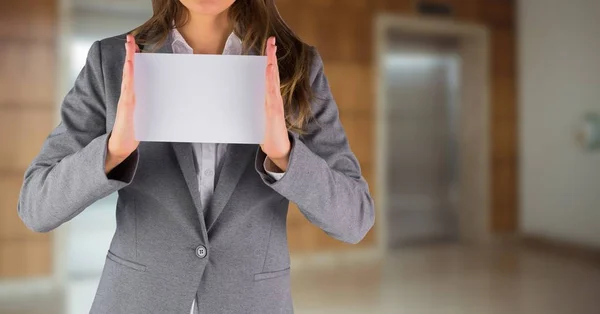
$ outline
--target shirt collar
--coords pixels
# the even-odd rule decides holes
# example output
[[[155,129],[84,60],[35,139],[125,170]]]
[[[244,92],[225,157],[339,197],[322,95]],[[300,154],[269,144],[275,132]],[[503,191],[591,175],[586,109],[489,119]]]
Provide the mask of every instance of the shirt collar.
[[[193,53],[193,50],[185,40],[179,31],[174,27],[171,32],[172,40],[172,49],[174,53]],[[241,55],[243,48],[241,39],[233,32],[228,36],[225,45],[223,55]]]

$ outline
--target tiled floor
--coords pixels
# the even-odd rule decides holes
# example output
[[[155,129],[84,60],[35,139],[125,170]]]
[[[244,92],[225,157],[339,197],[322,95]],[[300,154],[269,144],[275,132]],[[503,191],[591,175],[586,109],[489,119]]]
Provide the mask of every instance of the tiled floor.
[[[294,270],[292,276],[294,298],[296,313],[303,314],[405,313],[416,314],[498,314],[502,313],[561,314],[600,314],[600,267],[578,261],[538,252],[514,249],[478,249],[456,246],[438,246],[425,248],[409,248],[393,254],[383,260],[333,266],[299,267]],[[38,297],[34,299],[24,299],[0,300],[0,314],[72,314],[87,313],[96,285],[96,280],[73,281],[67,290],[64,310],[57,309],[62,299],[59,294]]]
[[[600,314],[600,268],[580,262],[541,253],[515,249],[479,250],[453,246],[416,249],[408,249],[389,257],[379,264],[350,267],[345,269],[318,269],[294,274],[294,294],[297,312],[308,314],[352,314],[356,313],[465,314],[527,313],[538,314]]]

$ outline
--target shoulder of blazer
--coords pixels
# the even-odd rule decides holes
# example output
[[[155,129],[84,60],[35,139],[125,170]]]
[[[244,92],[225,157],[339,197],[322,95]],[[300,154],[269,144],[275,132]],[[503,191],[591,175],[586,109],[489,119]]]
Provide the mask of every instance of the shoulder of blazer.
[[[125,34],[115,36],[102,39],[97,41],[99,44],[99,58],[101,58],[101,62],[105,70],[110,67],[114,62],[120,65],[119,68],[122,68],[122,61],[125,55],[126,34]]]
[[[314,98],[322,101],[332,99],[331,91],[325,74],[324,64],[322,59],[319,53],[315,47],[311,47],[312,55],[313,53],[310,71],[310,85],[313,92]]]
[[[323,74],[324,68],[323,62],[321,57],[316,47],[312,46],[309,46],[309,50],[312,55],[311,65],[309,77],[311,86],[314,84],[317,77]]]
[[[111,78],[115,75],[120,76],[122,72],[123,62],[126,52],[125,46],[127,33],[98,40],[100,62],[105,76]]]
[[[114,49],[114,47],[124,48],[124,45],[126,41],[126,35],[129,33],[125,33],[125,34],[118,35],[111,37],[106,38],[99,40],[100,43],[103,50],[106,49],[110,49],[110,48]]]

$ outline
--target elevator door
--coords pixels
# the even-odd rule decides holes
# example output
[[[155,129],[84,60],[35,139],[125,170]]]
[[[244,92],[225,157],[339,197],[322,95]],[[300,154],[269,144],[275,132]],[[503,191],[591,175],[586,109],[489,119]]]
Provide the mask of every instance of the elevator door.
[[[388,45],[389,49],[384,59],[386,92],[385,116],[386,122],[386,156],[388,220],[388,242],[391,247],[403,246],[435,241],[451,241],[457,238],[457,224],[456,195],[457,152],[456,147],[460,83],[459,75],[460,61],[457,44],[451,40],[445,39],[392,36]]]

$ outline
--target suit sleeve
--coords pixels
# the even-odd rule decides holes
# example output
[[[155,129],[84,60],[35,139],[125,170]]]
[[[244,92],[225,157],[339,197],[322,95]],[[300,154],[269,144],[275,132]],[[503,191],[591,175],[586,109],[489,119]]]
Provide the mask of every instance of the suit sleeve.
[[[312,67],[311,84],[314,96],[311,106],[314,119],[307,125],[306,134],[300,135],[290,132],[291,149],[287,171],[280,180],[275,181],[266,174],[262,162],[266,155],[259,149],[255,164],[257,170],[264,182],[280,194],[296,204],[307,219],[333,237],[344,242],[359,243],[374,224],[374,206],[367,183],[361,175],[359,163],[349,147],[348,141],[339,118],[338,108],[331,94],[328,83],[323,71],[323,63],[316,50]]]
[[[96,41],[89,51],[85,65],[78,76],[73,87],[66,96],[61,106],[61,121],[45,140],[40,152],[34,159],[25,173],[18,204],[18,214],[28,228],[37,232],[48,232],[68,221],[96,201],[128,185],[133,178],[139,157],[137,150],[107,176],[104,172],[109,134],[106,130],[106,109],[104,99],[104,80],[101,63],[100,42]]]

